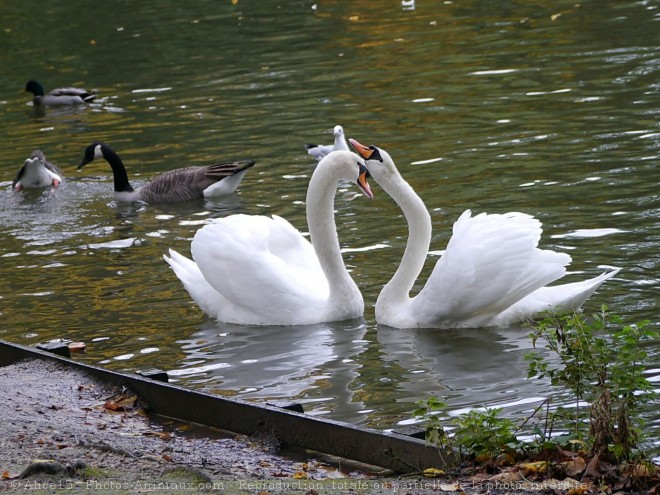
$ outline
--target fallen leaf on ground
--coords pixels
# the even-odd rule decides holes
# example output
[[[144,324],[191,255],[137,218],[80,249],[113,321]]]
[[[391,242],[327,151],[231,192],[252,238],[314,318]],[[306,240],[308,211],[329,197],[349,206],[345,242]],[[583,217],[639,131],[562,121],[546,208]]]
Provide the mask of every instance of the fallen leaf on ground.
[[[459,491],[461,490],[461,486],[457,483],[452,483],[454,484],[440,484],[440,490],[443,491]]]
[[[137,395],[125,396],[127,395],[121,395],[116,398],[111,399],[105,402],[103,407],[107,410],[116,411],[129,411],[133,409],[137,400]]]
[[[502,472],[487,478],[488,481],[499,482],[514,482],[519,481],[523,479],[523,474],[518,470],[509,470]]]
[[[148,431],[143,433],[144,436],[155,437],[157,437],[163,440],[169,440],[173,439],[171,433],[167,432]]]
[[[527,474],[539,474],[547,472],[548,467],[548,463],[545,461],[535,461],[537,462],[532,462],[520,464],[519,467]]]
[[[562,463],[561,465],[569,476],[574,476],[584,471],[586,467],[586,461],[581,457],[576,457],[569,461]]]
[[[423,475],[427,477],[438,477],[443,476],[446,474],[443,470],[436,468],[428,468],[423,471]]]

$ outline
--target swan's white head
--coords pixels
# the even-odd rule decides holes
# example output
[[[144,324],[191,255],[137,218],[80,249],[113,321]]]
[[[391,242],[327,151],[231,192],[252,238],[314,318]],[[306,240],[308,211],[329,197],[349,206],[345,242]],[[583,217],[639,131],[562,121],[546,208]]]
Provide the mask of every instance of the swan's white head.
[[[352,182],[356,184],[361,192],[369,199],[373,199],[373,194],[367,180],[370,175],[363,159],[355,153],[348,151],[338,150],[330,153],[323,158],[317,166],[317,171],[324,172],[330,176],[335,177],[338,181],[343,180]]]
[[[371,175],[379,183],[384,182],[389,177],[399,175],[395,165],[390,155],[384,150],[373,145],[367,146],[360,144],[356,139],[349,139],[350,143],[359,155],[365,160],[365,164]]]

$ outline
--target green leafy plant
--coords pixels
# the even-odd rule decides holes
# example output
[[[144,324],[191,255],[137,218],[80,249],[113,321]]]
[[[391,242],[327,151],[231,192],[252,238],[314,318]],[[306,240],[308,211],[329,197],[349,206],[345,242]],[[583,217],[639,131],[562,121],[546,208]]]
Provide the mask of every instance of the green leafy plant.
[[[440,414],[448,407],[444,401],[432,395],[429,399],[416,401],[417,408],[413,413],[414,418],[424,421],[425,425],[425,441],[433,445],[437,448],[444,466],[450,463],[446,453],[452,449],[452,443],[450,438],[446,433],[442,425]]]
[[[603,305],[597,313],[588,318],[581,314],[558,315],[550,314],[535,325],[531,337],[535,349],[541,341],[551,357],[541,355],[538,351],[528,354],[528,377],[549,378],[552,385],[566,388],[572,392],[575,405],[570,421],[561,409],[553,414],[550,423],[554,426],[558,419],[573,432],[573,438],[588,443],[591,455],[603,455],[608,454],[618,460],[631,459],[635,454],[640,439],[642,423],[637,413],[642,405],[653,398],[652,384],[644,376],[644,362],[647,357],[645,343],[658,338],[658,333],[650,330],[648,320],[634,325],[624,325],[620,317],[609,313],[607,306]],[[542,433],[546,440],[550,439],[551,433],[547,430]]]
[[[518,442],[514,434],[515,426],[512,420],[500,417],[501,408],[487,408],[480,410],[473,410],[456,418],[457,428],[455,434],[455,441],[463,447],[481,463],[488,463],[496,461],[500,463],[509,463],[517,456]]]
[[[442,414],[447,408],[447,404],[439,398],[433,396],[428,399],[416,402],[418,408],[413,412],[412,416],[425,422],[425,438],[427,442],[437,447],[442,457],[443,463],[447,465],[447,457],[445,453],[456,447],[479,462],[487,464],[504,454],[509,462],[516,456],[516,450],[518,442],[514,434],[515,424],[509,419],[500,417],[501,408],[489,408],[481,410],[474,410],[450,420],[444,417],[448,423],[455,425],[456,429],[453,436],[449,436],[443,427]]]

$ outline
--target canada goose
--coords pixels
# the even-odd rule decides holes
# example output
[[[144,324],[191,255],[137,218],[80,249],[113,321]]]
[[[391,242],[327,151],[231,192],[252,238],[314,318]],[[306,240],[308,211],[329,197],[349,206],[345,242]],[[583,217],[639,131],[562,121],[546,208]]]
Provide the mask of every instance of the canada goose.
[[[31,92],[34,96],[32,101],[35,106],[73,106],[91,102],[96,96],[96,95],[84,89],[71,87],[59,88],[54,89],[47,94],[44,93],[43,87],[37,80],[31,80],[26,83],[24,92]]]
[[[16,191],[21,191],[26,188],[36,188],[50,186],[56,187],[63,181],[61,171],[51,163],[47,161],[43,152],[37,149],[32,152],[30,156],[26,159],[23,165],[19,170],[12,183],[12,188]]]
[[[351,151],[346,141],[343,128],[341,125],[336,125],[333,130],[334,139],[334,143],[331,145],[305,144],[308,154],[310,155],[319,161],[332,151],[336,151],[340,150]]]
[[[118,154],[105,143],[95,142],[87,147],[78,170],[97,158],[104,158],[111,166],[114,178],[115,199],[126,202],[141,201],[147,203],[176,203],[201,198],[210,198],[227,195],[234,192],[247,170],[254,165],[254,161],[246,160],[215,164],[207,166],[193,166],[171,170],[163,173],[144,186],[136,190],[131,187],[124,165]]]

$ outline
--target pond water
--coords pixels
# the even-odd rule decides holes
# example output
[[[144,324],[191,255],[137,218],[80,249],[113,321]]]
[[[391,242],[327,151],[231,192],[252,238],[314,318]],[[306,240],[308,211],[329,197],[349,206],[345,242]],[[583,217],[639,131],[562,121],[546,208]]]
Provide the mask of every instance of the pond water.
[[[408,423],[415,402],[432,394],[446,396],[452,414],[480,406],[500,406],[511,417],[524,418],[552,391],[547,383],[526,379],[529,329],[523,327],[450,331],[392,329],[376,325],[372,308],[380,288],[393,273],[406,241],[407,229],[398,209],[374,183],[375,200],[358,199],[353,190],[343,189],[337,197],[336,214],[345,261],[366,299],[364,319],[308,327],[268,328],[219,324],[203,316],[161,257],[170,247],[188,255],[191,237],[209,219],[235,213],[279,214],[305,231],[304,196],[314,164],[302,145],[307,142],[331,143],[333,125],[342,123],[349,137],[387,149],[433,214],[433,252],[423,274],[427,276],[450,235],[452,222],[468,207],[475,212],[521,211],[537,216],[544,224],[543,246],[572,254],[570,280],[595,276],[611,265],[623,268],[585,306],[591,312],[604,303],[630,323],[649,318],[658,325],[660,213],[658,190],[660,35],[658,2],[607,0],[596,2],[463,1],[405,2],[394,0],[261,2],[200,0],[191,5],[160,1],[99,3],[92,11],[82,2],[26,2],[0,6],[1,39],[0,156],[0,338],[28,345],[59,337],[87,342],[87,353],[76,359],[129,371],[158,366],[182,386],[253,400],[290,399],[303,403],[309,413],[385,429]],[[168,169],[247,157],[257,161],[234,196],[221,201],[159,206],[114,203],[110,167],[98,161],[76,171],[85,147],[95,140],[106,141],[122,156],[135,187]],[[33,148],[39,148],[66,174],[66,184],[56,192],[13,193],[10,180]],[[46,89],[73,84],[97,90],[96,103],[75,110],[37,111],[20,91],[31,77],[40,80]],[[660,351],[651,345],[648,378],[660,382]],[[646,412],[652,440],[660,428],[656,406]],[[35,29],[33,12],[39,12],[39,29]]]

